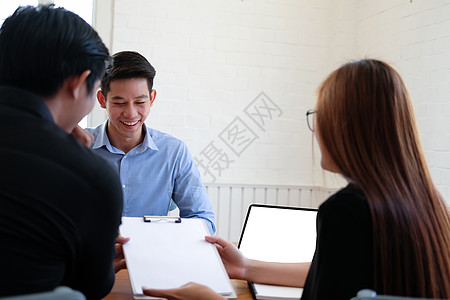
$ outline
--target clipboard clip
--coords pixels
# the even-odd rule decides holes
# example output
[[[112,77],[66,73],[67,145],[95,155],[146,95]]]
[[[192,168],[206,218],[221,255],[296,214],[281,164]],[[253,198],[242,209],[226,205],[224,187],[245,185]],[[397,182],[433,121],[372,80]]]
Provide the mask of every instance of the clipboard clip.
[[[177,223],[181,223],[181,217],[171,216],[143,216],[143,221],[146,222],[164,222]]]

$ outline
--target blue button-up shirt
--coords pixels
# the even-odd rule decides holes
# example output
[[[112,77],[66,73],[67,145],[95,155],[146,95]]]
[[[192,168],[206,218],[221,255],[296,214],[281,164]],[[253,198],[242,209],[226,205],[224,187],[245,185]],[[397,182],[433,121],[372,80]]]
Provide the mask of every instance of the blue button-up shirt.
[[[123,216],[140,217],[144,215],[167,215],[171,198],[176,203],[180,211],[180,218],[203,218],[211,234],[215,233],[214,214],[199,172],[185,143],[172,136],[150,128],[144,125],[145,135],[143,142],[126,153],[112,146],[106,133],[107,121],[95,128],[86,128],[90,133],[94,135],[95,139],[91,148],[113,165],[119,174],[122,186],[124,203],[123,208]]]

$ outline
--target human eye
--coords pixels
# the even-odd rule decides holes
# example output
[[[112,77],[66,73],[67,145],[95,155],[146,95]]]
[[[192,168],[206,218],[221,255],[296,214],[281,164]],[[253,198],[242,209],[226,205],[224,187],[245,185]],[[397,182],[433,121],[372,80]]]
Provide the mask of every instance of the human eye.
[[[135,99],[134,103],[137,105],[142,105],[146,104],[148,100],[145,98],[137,98],[139,99]]]

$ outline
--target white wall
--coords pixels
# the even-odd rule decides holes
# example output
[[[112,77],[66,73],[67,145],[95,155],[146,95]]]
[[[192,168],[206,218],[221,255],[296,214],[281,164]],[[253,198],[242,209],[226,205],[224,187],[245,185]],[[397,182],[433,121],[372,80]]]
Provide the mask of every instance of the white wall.
[[[366,0],[360,2],[357,32],[358,48],[359,57],[374,57],[382,59],[393,65],[400,73],[408,86],[413,103],[420,132],[428,163],[435,183],[448,202],[450,202],[450,1],[446,0],[418,1],[385,0],[381,1],[370,1]]]
[[[410,88],[427,157],[436,183],[443,194],[450,198],[450,105],[448,93],[450,85],[450,7],[448,1],[388,0],[379,1],[361,0],[133,0],[97,0],[97,21],[95,25],[113,53],[122,50],[135,50],[146,56],[156,69],[155,87],[158,92],[157,100],[148,120],[150,126],[170,133],[186,141],[193,155],[204,163],[211,142],[220,152],[222,172],[212,169],[203,178],[207,182],[302,185],[339,186],[343,181],[320,170],[317,144],[313,155],[312,136],[307,128],[304,113],[314,106],[316,88],[329,72],[350,59],[373,57],[385,60],[397,68]],[[245,109],[254,109],[252,103],[261,92],[266,93],[257,102],[272,100],[272,119],[264,118],[265,124],[261,128],[245,113]],[[226,128],[231,129],[237,116],[242,122],[234,129],[243,130],[242,123],[246,125],[246,135],[238,135],[232,147],[239,152],[239,156],[226,146]],[[97,123],[105,117],[99,110],[94,113]],[[245,140],[253,141],[244,150]],[[226,169],[226,155],[231,161]],[[114,12],[108,18],[104,15],[110,11]]]

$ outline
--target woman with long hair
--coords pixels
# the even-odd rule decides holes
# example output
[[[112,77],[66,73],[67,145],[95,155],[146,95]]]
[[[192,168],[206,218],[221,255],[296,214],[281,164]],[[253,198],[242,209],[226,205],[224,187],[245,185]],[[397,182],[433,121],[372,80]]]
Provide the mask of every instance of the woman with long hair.
[[[348,186],[334,194],[319,207],[317,219],[317,235],[316,250],[311,263],[293,264],[269,263],[247,259],[231,244],[217,237],[205,237],[208,241],[215,243],[230,277],[263,283],[298,286],[304,286],[303,299],[350,299],[361,289],[370,288],[381,294],[450,299],[450,220],[448,208],[433,184],[424,156],[408,91],[399,74],[387,64],[377,60],[366,59],[345,64],[335,71],[321,84],[315,109],[307,113],[315,119],[309,124],[315,135],[322,153],[321,166],[326,170],[340,174],[349,182]],[[174,299],[222,299],[218,295],[206,288],[193,283],[180,288],[171,290],[146,290],[146,294]]]

